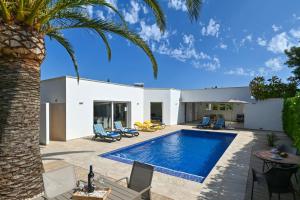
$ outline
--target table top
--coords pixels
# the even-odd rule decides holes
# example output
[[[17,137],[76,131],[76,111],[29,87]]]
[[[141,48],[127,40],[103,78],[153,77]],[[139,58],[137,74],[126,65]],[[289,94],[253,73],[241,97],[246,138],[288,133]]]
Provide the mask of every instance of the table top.
[[[275,159],[271,157],[275,154],[268,150],[262,150],[260,151],[255,151],[253,154],[257,157],[263,160],[266,160],[270,162],[281,164],[300,164],[300,156],[299,156],[292,154],[288,153],[288,156],[286,158],[280,157],[283,159]]]
[[[133,200],[138,194],[139,193],[135,191],[121,185],[115,182],[110,180],[103,176],[100,176],[101,179],[103,179],[104,184],[101,184],[101,186],[110,187],[111,189],[111,193],[108,195],[107,200]],[[62,194],[52,200],[65,200],[72,199],[72,196],[74,191],[69,191],[69,192]],[[95,182],[96,187],[97,185],[100,186],[100,183],[96,181]],[[40,197],[42,198],[38,198],[35,200],[41,200],[44,198]]]

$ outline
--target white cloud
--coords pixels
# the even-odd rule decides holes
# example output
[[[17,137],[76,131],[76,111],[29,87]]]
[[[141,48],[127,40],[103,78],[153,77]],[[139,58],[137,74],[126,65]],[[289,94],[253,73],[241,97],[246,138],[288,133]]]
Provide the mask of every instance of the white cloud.
[[[93,16],[93,6],[91,5],[85,5],[87,6],[82,6],[84,10],[85,11],[87,16],[90,18],[94,17]]]
[[[104,12],[100,10],[97,10],[95,14],[97,19],[98,18],[99,18],[103,20],[105,19]]]
[[[274,53],[283,53],[285,49],[289,49],[290,47],[294,45],[290,37],[285,33],[287,32],[282,32],[282,33],[275,35],[270,41],[267,48],[268,50],[273,52]]]
[[[266,66],[269,70],[274,72],[281,71],[283,68],[282,62],[280,58],[274,58],[267,60],[265,63]]]
[[[145,14],[147,14],[148,13],[148,9],[144,6],[142,6],[143,12]]]
[[[248,35],[241,40],[240,45],[240,46],[244,46],[246,42],[252,42],[252,35],[250,34]]]
[[[263,76],[267,76],[271,74],[274,74],[274,72],[278,72],[282,70],[283,70],[284,67],[282,63],[282,59],[278,57],[279,58],[274,58],[270,59],[265,62],[265,66],[256,68],[254,69],[255,68],[249,69],[251,68],[238,67],[225,72],[225,74],[231,75],[246,76],[259,76],[257,75]]]
[[[260,37],[258,37],[257,40],[258,45],[262,46],[266,46],[267,45],[267,41],[264,39]]]
[[[187,11],[187,8],[185,2],[187,1],[183,0],[168,0],[168,7],[170,8],[174,8],[172,9],[178,10]]]
[[[110,4],[116,8],[117,10],[118,8],[117,4],[118,4],[117,0],[106,0],[106,2]],[[112,12],[113,12],[110,8],[109,10]]]
[[[300,20],[300,19],[299,15],[298,17],[295,13],[292,15],[295,20]]]
[[[300,37],[300,28],[296,29],[291,29],[289,32],[293,37],[299,39]]]
[[[239,67],[235,68],[225,72],[225,74],[231,75],[246,76],[255,76],[255,74],[256,74],[254,70],[247,69],[242,67]]]
[[[195,46],[195,40],[193,35],[189,34],[188,35],[184,34],[182,38],[182,43],[180,43],[178,47],[172,48],[174,47],[170,47],[168,42],[161,44],[156,48],[156,46],[152,44],[152,49],[156,52],[160,54],[169,56],[178,60],[182,62],[190,62],[195,68],[200,69],[204,69],[210,71],[214,71],[219,68],[220,68],[220,61],[216,56],[212,57],[201,51],[198,51]]]
[[[204,69],[208,71],[216,71],[219,67],[220,69],[220,61],[217,57],[213,57],[210,61],[202,63],[198,61],[193,61],[192,63],[195,68],[200,69]]]
[[[186,44],[191,45],[189,46],[194,45],[194,40],[195,42],[194,36],[190,34],[191,35],[185,35],[184,33],[183,38],[183,42]]]
[[[129,12],[124,11],[124,17],[125,21],[129,22],[130,24],[134,24],[138,22],[139,20],[139,12],[141,9],[140,5],[134,1],[132,0],[130,1],[131,7],[131,8]]]
[[[217,37],[219,36],[220,24],[215,21],[215,20],[211,18],[209,21],[209,23],[207,27],[203,27],[201,31],[202,35],[209,36],[213,36]]]
[[[169,33],[167,31],[163,33],[161,32],[159,28],[155,23],[152,25],[148,25],[144,22],[146,21],[141,21],[140,25],[141,27],[141,31],[139,33],[142,38],[147,41],[153,40],[157,42],[164,38],[167,38]]]
[[[281,26],[277,26],[274,24],[273,23],[272,28],[274,32],[278,32],[282,27]]]
[[[223,49],[227,49],[228,46],[225,44],[221,42],[219,45],[219,48]]]

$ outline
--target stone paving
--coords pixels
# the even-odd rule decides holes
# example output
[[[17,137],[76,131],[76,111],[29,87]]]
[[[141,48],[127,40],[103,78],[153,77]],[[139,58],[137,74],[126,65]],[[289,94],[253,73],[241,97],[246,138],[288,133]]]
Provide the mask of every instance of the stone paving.
[[[206,199],[225,199],[244,200],[248,190],[247,183],[252,147],[257,141],[257,135],[262,135],[266,133],[262,132],[244,130],[222,130],[222,132],[236,133],[237,136],[220,159],[202,184],[157,172],[154,173],[152,188],[152,192],[157,196],[153,199]],[[51,169],[51,165],[64,165],[58,163],[65,163],[75,165],[81,173],[85,174],[90,164],[92,164],[96,172],[111,178],[116,179],[129,175],[131,170],[131,165],[99,157],[98,155],[113,150],[156,137],[181,129],[193,129],[193,126],[187,126],[178,125],[174,126],[169,126],[165,129],[154,133],[141,133],[139,137],[133,138],[124,138],[118,142],[109,143],[97,141],[92,141],[88,138],[77,139],[66,142],[52,142],[46,146],[41,146],[43,162],[46,169]]]

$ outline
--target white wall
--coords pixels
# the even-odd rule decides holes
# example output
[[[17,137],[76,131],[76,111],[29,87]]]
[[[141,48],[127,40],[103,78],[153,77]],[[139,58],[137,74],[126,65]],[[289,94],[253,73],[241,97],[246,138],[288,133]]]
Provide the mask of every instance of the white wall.
[[[184,102],[226,102],[231,99],[241,100],[249,102],[252,102],[249,87],[233,87],[231,88],[213,88],[194,90],[182,90],[181,93],[181,101]]]
[[[245,120],[244,127],[250,129],[258,129],[276,131],[283,131],[282,128],[282,115],[283,103],[283,99],[267,99],[269,100],[257,101],[256,103],[246,104],[245,107]]]
[[[162,114],[163,120],[162,118],[163,123],[167,124],[168,126],[170,123],[170,114],[171,116],[170,109],[170,89],[146,89],[145,87],[144,92],[144,106],[143,104],[144,116],[143,121],[150,120],[151,118],[151,102],[161,102],[162,104]]]
[[[81,79],[78,85],[76,78],[68,77],[66,79],[66,124],[67,140],[92,135],[93,133],[93,119],[94,115],[93,110],[93,105],[94,101],[103,101],[126,102],[130,102],[129,110],[131,120],[129,121],[131,122],[130,126],[132,127],[135,121],[143,121],[143,104],[144,92],[143,88],[136,87],[97,81],[87,80]]]
[[[66,77],[58,77],[60,78],[56,78],[42,81],[40,85],[41,95],[41,103],[47,103],[45,102],[54,103],[65,103],[66,101]]]
[[[163,109],[162,107],[163,113],[162,112],[163,117],[163,123],[167,124],[168,125],[174,125],[178,123],[179,109],[179,102],[181,93],[179,90],[171,89],[145,89],[144,92],[144,121],[146,120],[150,120],[151,118],[151,102],[162,102]]]

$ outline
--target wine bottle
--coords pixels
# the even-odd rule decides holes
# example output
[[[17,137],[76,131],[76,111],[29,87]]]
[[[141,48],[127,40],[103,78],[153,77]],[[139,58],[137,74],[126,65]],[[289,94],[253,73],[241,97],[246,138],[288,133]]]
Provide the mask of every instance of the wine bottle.
[[[93,169],[92,165],[90,165],[90,170],[88,176],[88,193],[90,193],[94,192],[93,180],[94,176]]]

